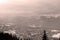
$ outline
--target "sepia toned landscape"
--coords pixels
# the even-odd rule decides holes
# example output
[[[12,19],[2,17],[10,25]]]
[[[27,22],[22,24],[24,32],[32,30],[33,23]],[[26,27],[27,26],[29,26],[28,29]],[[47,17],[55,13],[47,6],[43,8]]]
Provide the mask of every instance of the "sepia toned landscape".
[[[0,0],[0,40],[60,40],[60,0]],[[1,36],[1,35],[5,35],[6,36]]]

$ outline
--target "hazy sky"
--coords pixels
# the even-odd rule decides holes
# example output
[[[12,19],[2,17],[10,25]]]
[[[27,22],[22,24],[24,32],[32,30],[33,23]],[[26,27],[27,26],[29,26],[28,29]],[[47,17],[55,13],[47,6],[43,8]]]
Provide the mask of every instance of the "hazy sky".
[[[13,15],[11,16],[16,15],[25,16],[29,16],[42,15],[47,15],[48,14],[49,15],[54,14],[52,15],[56,14],[60,14],[60,0],[2,0],[4,1],[0,1],[0,16],[2,16],[11,15],[9,16]]]

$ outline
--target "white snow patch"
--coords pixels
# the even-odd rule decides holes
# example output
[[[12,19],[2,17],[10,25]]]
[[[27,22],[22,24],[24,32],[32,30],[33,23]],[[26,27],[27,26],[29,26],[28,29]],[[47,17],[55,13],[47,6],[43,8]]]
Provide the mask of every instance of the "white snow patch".
[[[15,34],[16,34],[16,30],[7,30],[9,31],[4,31],[4,33]]]
[[[54,38],[60,38],[60,33],[58,33],[51,36]]]
[[[15,24],[12,23],[9,23],[5,24],[5,26],[10,26]]]
[[[59,30],[51,30],[51,32],[59,32]]]
[[[36,25],[28,25],[31,27],[36,27]]]
[[[30,35],[37,35],[39,33],[33,33]]]

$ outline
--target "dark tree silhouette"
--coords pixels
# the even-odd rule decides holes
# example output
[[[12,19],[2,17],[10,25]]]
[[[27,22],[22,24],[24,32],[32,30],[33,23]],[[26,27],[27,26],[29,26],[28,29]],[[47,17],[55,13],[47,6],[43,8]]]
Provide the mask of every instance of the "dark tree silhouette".
[[[44,29],[42,40],[48,40],[48,38],[45,30]]]
[[[60,38],[58,39],[60,40]]]
[[[0,32],[0,40],[18,40],[20,39],[16,37],[18,36],[14,36],[11,34]]]

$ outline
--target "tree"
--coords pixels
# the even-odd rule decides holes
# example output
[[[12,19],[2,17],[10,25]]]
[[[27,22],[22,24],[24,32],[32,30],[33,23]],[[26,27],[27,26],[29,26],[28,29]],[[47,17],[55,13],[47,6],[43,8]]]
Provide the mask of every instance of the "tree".
[[[60,40],[60,38],[58,39]]]
[[[18,36],[14,36],[10,34],[1,32],[0,35],[0,40],[18,40],[20,39],[16,37]]]
[[[48,38],[45,30],[44,29],[42,40],[48,40]]]

